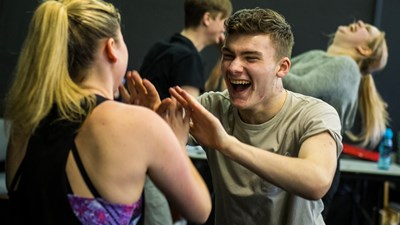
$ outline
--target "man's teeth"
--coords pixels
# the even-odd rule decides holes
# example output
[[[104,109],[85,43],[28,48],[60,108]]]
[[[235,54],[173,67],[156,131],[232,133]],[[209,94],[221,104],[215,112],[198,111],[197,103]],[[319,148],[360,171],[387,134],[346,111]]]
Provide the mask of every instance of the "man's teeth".
[[[231,83],[234,84],[243,85],[250,84],[250,81],[240,80],[231,80]]]

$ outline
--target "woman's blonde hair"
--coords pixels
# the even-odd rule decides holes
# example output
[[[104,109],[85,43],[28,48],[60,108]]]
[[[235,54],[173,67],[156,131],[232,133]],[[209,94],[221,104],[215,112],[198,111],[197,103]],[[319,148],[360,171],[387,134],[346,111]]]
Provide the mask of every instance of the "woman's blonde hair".
[[[62,120],[79,121],[87,114],[81,105],[83,101],[89,105],[89,109],[94,106],[95,99],[93,95],[78,85],[85,79],[86,70],[91,66],[94,59],[95,52],[101,39],[112,37],[116,39],[120,25],[120,14],[112,5],[100,0],[49,0],[41,3],[33,15],[25,41],[17,63],[14,80],[6,98],[5,120],[11,124],[11,137],[17,133],[26,139],[33,133],[41,121],[49,112],[53,105],[57,105]]]
[[[350,131],[346,131],[347,136],[353,141],[360,143],[360,146],[364,147],[375,148],[381,139],[389,122],[389,115],[387,111],[387,104],[384,102],[376,88],[372,74],[375,71],[383,69],[386,65],[388,56],[388,51],[384,31],[379,35],[371,40],[368,45],[372,52],[371,55],[365,56],[360,56],[356,60],[359,66],[362,76],[359,91],[359,110],[362,121],[360,133],[356,134]]]

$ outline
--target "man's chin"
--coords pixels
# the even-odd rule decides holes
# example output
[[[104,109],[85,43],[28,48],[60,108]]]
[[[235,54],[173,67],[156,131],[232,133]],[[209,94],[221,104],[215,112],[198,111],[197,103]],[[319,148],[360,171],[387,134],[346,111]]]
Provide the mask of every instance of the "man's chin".
[[[245,109],[247,105],[247,101],[242,99],[234,98],[229,99],[231,100],[231,104],[236,108],[241,109]]]

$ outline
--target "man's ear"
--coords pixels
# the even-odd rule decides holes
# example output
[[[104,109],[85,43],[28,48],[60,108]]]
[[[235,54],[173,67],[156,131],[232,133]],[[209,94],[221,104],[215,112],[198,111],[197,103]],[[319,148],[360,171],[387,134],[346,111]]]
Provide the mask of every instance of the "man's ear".
[[[106,52],[107,57],[111,62],[115,63],[117,61],[117,57],[115,51],[115,40],[113,38],[109,38],[106,42],[105,50]]]
[[[281,78],[282,78],[288,74],[291,66],[291,62],[289,58],[288,57],[284,57],[278,62],[276,75]]]
[[[203,15],[202,20],[202,24],[203,22],[204,26],[208,27],[210,25],[212,18],[211,14],[209,12],[205,12]]]
[[[357,52],[360,54],[364,56],[370,56],[372,54],[372,50],[367,46],[359,46],[357,47],[356,48]]]

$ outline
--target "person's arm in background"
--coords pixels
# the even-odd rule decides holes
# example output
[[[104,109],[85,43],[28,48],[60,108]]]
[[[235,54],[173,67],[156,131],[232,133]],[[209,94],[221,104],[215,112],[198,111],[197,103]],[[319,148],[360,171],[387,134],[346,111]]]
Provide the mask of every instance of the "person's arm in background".
[[[200,90],[196,87],[185,85],[180,87],[185,90],[188,93],[194,97],[196,97],[200,95]]]

